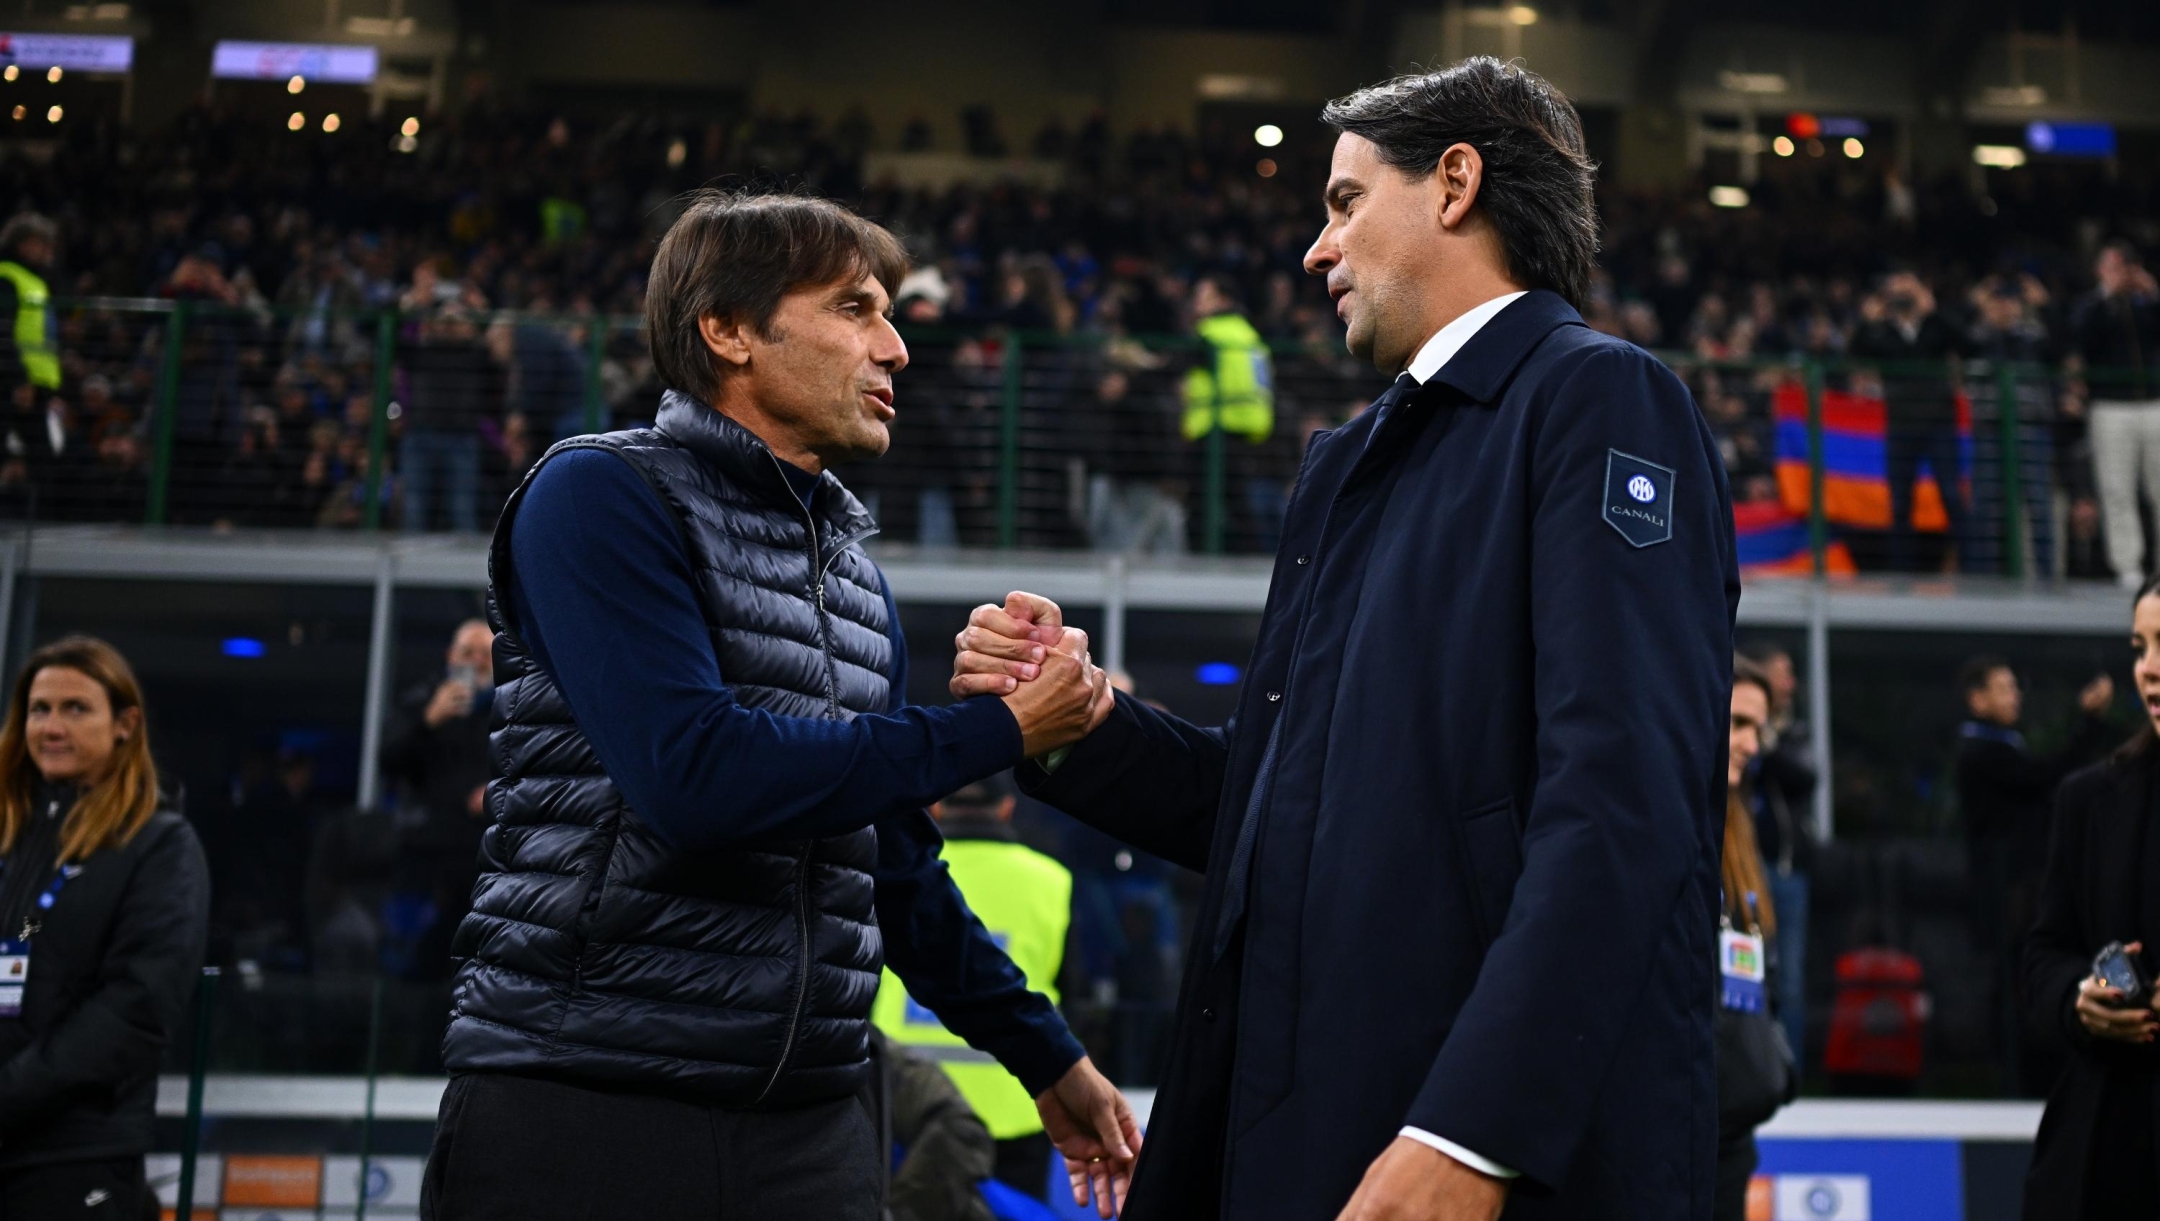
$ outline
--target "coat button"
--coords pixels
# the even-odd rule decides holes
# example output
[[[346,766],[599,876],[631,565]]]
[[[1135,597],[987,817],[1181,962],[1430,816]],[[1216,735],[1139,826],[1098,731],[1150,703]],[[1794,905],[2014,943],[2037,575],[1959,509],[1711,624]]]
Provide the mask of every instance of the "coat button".
[[[1216,1018],[1216,1012],[1212,1007],[1202,1008],[1201,1015],[1204,1022],[1213,1023]]]
[[[1301,555],[1296,558],[1295,563],[1299,566],[1305,566],[1309,564],[1311,559],[1310,555]]]
[[[1280,691],[1272,690],[1266,693],[1265,698],[1270,702],[1279,702],[1282,696]]]

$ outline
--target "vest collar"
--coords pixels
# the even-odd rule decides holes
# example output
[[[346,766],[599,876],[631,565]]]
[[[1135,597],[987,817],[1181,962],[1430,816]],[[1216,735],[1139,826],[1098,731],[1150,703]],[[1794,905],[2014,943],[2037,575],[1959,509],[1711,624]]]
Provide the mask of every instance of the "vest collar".
[[[739,487],[778,508],[799,509],[802,503],[784,474],[779,459],[761,439],[733,419],[672,389],[664,391],[654,427]],[[865,507],[828,469],[819,476],[818,490],[813,499],[813,515],[825,529],[828,552],[835,551],[877,532],[877,524]]]

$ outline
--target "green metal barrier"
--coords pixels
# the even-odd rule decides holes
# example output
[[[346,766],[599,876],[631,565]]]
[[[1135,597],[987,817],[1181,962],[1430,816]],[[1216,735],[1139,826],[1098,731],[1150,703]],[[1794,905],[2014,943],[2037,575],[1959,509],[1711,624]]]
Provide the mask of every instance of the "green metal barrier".
[[[1276,345],[1276,442],[1259,446],[1216,430],[1190,442],[1177,432],[1176,378],[1207,354],[1196,338],[1009,333],[994,329],[909,332],[909,343],[950,356],[940,374],[904,373],[894,455],[873,471],[852,473],[874,497],[882,480],[900,485],[885,495],[888,510],[920,485],[940,488],[961,514],[960,535],[1004,547],[1100,546],[1098,515],[1133,489],[1174,503],[1193,525],[1191,544],[1203,553],[1262,550],[1268,530],[1252,488],[1289,482],[1306,426],[1338,424],[1384,388],[1384,380],[1335,351]],[[274,524],[382,529],[401,522],[399,439],[415,425],[410,405],[394,419],[403,337],[418,318],[392,310],[354,312],[241,309],[198,301],[58,300],[56,309],[123,321],[143,341],[79,365],[121,381],[152,360],[140,425],[148,453],[138,499],[86,504],[80,491],[58,516],[111,521],[123,503],[138,503],[145,524]],[[1798,387],[1806,396],[1808,570],[1821,577],[1844,524],[1826,511],[1825,395],[1884,374],[1941,376],[1970,390],[1976,416],[1969,479],[1988,524],[1964,540],[1980,567],[2015,579],[2036,575],[2035,550],[2046,537],[2043,500],[2027,494],[2040,469],[2036,384],[2052,388],[2075,374],[2015,364],[1893,367],[1811,358],[1719,360],[1662,352],[1661,359],[1696,378],[1714,374],[1758,404],[1774,382]],[[576,381],[541,392],[508,374],[504,411],[523,410],[534,453],[565,427],[608,428],[609,396],[622,392],[608,363],[615,336],[641,333],[639,317],[495,314],[523,343],[552,335]],[[273,488],[264,476],[228,457],[236,444],[266,445],[273,434],[285,451],[308,457]],[[1125,373],[1137,389],[1112,419],[1088,396],[1105,370]],[[296,384],[329,401],[303,416],[277,416],[278,398]],[[658,393],[646,365],[624,358],[648,380],[629,386],[633,403],[650,404]],[[945,449],[924,448],[938,413],[947,416]],[[1154,474],[1129,476],[1117,463],[1136,455]],[[207,419],[223,439],[210,445],[201,434]],[[40,506],[63,503],[40,490]],[[283,496],[273,510],[255,500]]]

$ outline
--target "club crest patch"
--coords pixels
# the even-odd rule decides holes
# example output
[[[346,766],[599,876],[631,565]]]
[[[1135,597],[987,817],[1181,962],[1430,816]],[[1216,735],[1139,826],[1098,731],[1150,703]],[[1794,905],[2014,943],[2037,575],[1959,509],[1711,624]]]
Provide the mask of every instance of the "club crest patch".
[[[1634,547],[1643,548],[1670,541],[1672,534],[1672,506],[1676,471],[1615,450],[1609,450],[1603,497],[1602,517]]]

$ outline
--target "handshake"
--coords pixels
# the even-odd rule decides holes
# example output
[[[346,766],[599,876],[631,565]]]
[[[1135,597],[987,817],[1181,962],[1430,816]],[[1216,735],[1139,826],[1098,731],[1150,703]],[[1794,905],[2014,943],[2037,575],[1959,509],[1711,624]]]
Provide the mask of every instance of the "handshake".
[[[1015,590],[1001,606],[986,603],[972,611],[968,626],[955,637],[956,658],[949,690],[957,700],[989,694],[1002,698],[1021,728],[1025,757],[1036,759],[1081,740],[1100,725],[1114,707],[1114,693],[1104,671],[1092,663],[1085,631],[1064,626],[1059,606],[1045,598]]]

